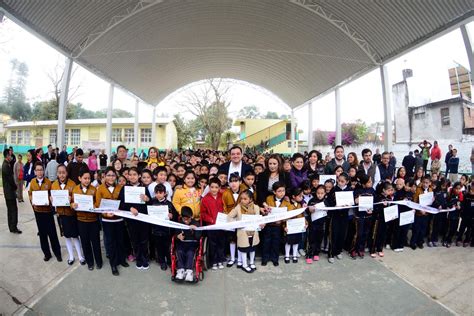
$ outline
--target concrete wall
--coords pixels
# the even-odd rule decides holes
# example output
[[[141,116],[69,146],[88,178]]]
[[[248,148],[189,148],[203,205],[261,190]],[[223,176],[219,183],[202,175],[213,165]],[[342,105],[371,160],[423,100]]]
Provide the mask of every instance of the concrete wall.
[[[410,142],[410,125],[408,112],[409,100],[408,86],[406,81],[402,81],[392,86],[393,108],[394,112],[395,128],[395,137],[394,141],[399,142]]]

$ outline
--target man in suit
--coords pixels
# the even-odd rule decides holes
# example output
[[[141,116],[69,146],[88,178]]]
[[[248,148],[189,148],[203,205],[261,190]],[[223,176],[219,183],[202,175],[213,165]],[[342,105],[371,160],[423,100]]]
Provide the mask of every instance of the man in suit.
[[[8,222],[9,229],[11,233],[21,234],[22,233],[17,227],[18,219],[18,215],[17,198],[16,193],[17,187],[15,183],[13,174],[13,170],[10,164],[12,159],[11,153],[9,149],[6,149],[3,151],[4,159],[2,166],[2,176],[4,196],[6,201]]]
[[[252,167],[242,161],[243,153],[242,148],[238,146],[233,146],[230,150],[230,155],[231,159],[230,161],[223,164],[220,166],[219,171],[227,172],[226,173],[228,177],[228,179],[231,174],[236,172],[242,177],[247,171],[252,170]]]
[[[415,170],[414,170],[416,163],[416,159],[413,155],[413,153],[411,150],[403,159],[402,164],[404,168],[405,166],[406,172],[406,178],[410,178],[414,176],[414,174]]]
[[[46,167],[50,160],[51,162],[53,152],[53,148],[51,144],[50,143],[47,147],[47,152],[43,154],[41,158],[44,168],[46,168]]]

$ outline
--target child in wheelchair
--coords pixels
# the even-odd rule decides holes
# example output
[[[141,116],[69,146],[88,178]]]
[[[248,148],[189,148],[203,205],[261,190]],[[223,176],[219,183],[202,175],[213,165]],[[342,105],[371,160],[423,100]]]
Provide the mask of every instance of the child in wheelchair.
[[[195,231],[194,229],[199,226],[199,222],[194,219],[192,209],[184,205],[181,210],[181,215],[180,222],[187,225],[190,225],[191,229],[189,230],[176,230],[176,245],[177,267],[176,280],[181,281],[185,280],[187,282],[194,282],[193,267],[196,250],[199,248],[199,242],[201,235],[201,231]]]

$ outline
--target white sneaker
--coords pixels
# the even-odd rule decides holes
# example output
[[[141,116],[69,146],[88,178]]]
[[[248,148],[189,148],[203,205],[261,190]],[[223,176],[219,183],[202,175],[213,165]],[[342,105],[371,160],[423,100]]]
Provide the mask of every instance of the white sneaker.
[[[328,261],[329,263],[333,264],[335,261],[335,259],[333,258],[329,258]]]
[[[176,279],[178,280],[182,280],[184,279],[184,275],[185,271],[184,269],[179,269],[177,270]]]
[[[224,269],[224,267],[223,263],[218,263],[218,268],[220,269]]]
[[[404,251],[400,248],[396,248],[395,250],[394,248],[394,252],[399,252]]]
[[[342,260],[343,257],[342,254],[338,254],[337,256],[336,254],[336,258],[339,260]]]
[[[305,256],[306,256],[306,251],[303,249],[299,249],[298,252],[299,253],[298,257]]]
[[[386,249],[391,249],[391,246],[390,245],[386,245],[385,248]]]
[[[213,264],[212,266],[212,270],[217,270],[218,268],[217,264]]]
[[[188,282],[192,282],[194,281],[193,272],[192,270],[188,269],[187,271],[186,269],[186,274],[185,281]]]

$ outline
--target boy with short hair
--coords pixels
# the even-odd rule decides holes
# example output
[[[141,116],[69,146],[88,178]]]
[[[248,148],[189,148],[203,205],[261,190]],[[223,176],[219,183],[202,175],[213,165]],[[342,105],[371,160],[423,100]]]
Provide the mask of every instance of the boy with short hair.
[[[88,171],[89,169],[87,165],[83,160],[84,151],[80,148],[79,147],[75,152],[75,160],[71,162],[67,165],[67,170],[69,178],[74,181],[76,185],[80,184],[79,177],[79,173],[83,168],[87,168]]]
[[[194,255],[196,250],[199,246],[199,240],[201,236],[201,231],[197,231],[194,229],[200,225],[193,217],[193,212],[191,208],[187,206],[183,206],[181,210],[181,218],[179,222],[186,225],[189,225],[191,229],[187,230],[177,230],[176,235],[176,244],[177,268],[176,279],[180,281],[184,280],[187,282],[194,282],[193,265]]]
[[[423,250],[424,237],[426,233],[429,219],[429,214],[424,211],[416,210],[414,223],[412,229],[412,236],[410,242],[410,246],[414,251],[417,247]],[[416,189],[414,196],[414,202],[419,204],[419,195],[427,193],[432,191],[431,184],[431,180],[430,176],[424,176],[420,184]]]
[[[255,184],[256,176],[255,172],[253,170],[249,170],[247,171],[246,171],[243,177],[243,181],[240,186],[240,192],[242,192],[248,189],[252,192],[253,196],[253,200],[256,201],[256,188]]]
[[[154,183],[150,184],[149,188],[154,192],[156,185],[160,184],[164,185],[164,186],[166,190],[166,199],[171,202],[172,200],[173,191],[171,186],[169,182],[167,182],[168,173],[166,167],[162,166],[159,166],[153,170],[153,175],[156,179]]]

